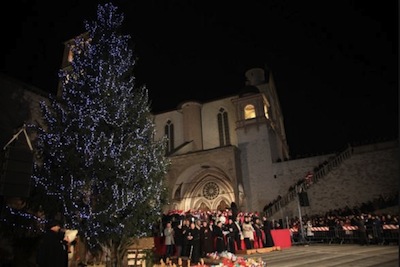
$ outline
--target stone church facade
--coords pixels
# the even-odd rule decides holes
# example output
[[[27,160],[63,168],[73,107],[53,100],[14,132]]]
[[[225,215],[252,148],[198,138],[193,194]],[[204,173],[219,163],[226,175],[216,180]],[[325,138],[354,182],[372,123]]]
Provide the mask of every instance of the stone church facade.
[[[194,101],[183,102],[176,109],[152,115],[156,129],[156,139],[168,137],[167,155],[172,162],[165,179],[169,190],[169,204],[164,207],[165,212],[172,210],[217,210],[229,208],[233,201],[241,211],[266,211],[267,203],[271,204],[267,210],[270,216],[284,217],[286,215],[296,215],[297,209],[296,202],[297,184],[311,172],[317,178],[323,177],[332,183],[329,190],[322,195],[324,186],[319,183],[320,189],[304,187],[304,183],[300,184],[301,190],[309,190],[310,206],[314,205],[327,210],[339,206],[352,206],[379,196],[398,194],[399,176],[398,140],[384,144],[371,145],[366,148],[356,148],[357,152],[362,151],[362,156],[348,157],[336,164],[342,157],[340,153],[336,155],[332,154],[293,160],[290,156],[280,104],[272,73],[268,69],[254,68],[245,72],[246,82],[237,94],[228,96],[202,103]],[[41,121],[38,111],[40,100],[45,99],[44,94],[37,89],[24,84],[1,77],[0,89],[12,88],[13,93],[20,91],[23,96],[22,100],[29,111],[27,122],[36,123]],[[366,194],[354,194],[356,187],[339,187],[337,182],[344,179],[354,186],[350,181],[359,181],[358,186],[369,186]],[[71,59],[68,42],[66,42],[62,67],[67,68]],[[331,200],[339,190],[345,195],[334,201]],[[385,182],[362,183],[363,179],[381,180]],[[325,167],[316,171],[322,165],[335,167],[336,173],[330,167],[325,173]],[[290,189],[296,188],[295,196]],[[380,159],[379,165],[373,159]],[[344,167],[347,171],[337,171]],[[354,168],[360,172],[350,171]],[[377,167],[364,168],[372,165]],[[363,173],[367,168],[369,173]]]
[[[290,159],[286,138],[282,114],[271,72],[256,67],[245,72],[247,83],[238,94],[204,103],[190,101],[183,103],[175,110],[153,115],[158,139],[165,135],[169,138],[168,155],[172,162],[170,170],[167,175],[167,180],[170,191],[170,203],[165,210],[218,210],[230,207],[231,202],[235,202],[241,211],[266,211],[269,216],[278,219],[297,216],[299,210],[298,195],[300,191],[308,193],[309,202],[306,207],[301,207],[302,211],[308,213],[323,213],[336,208],[351,207],[379,198],[398,195],[399,181],[399,146],[396,140],[354,147],[349,146],[336,153],[298,159]]]
[[[168,155],[172,162],[170,171],[167,176],[171,200],[168,209],[175,210],[187,210],[191,209],[212,210],[228,208],[234,201],[241,210],[261,210],[274,194],[277,186],[273,171],[273,163],[289,158],[289,152],[286,140],[282,113],[271,73],[259,68],[249,69],[245,74],[247,82],[238,94],[204,103],[192,101],[184,102],[175,110],[154,115],[154,121],[156,126],[157,138],[168,137]]]

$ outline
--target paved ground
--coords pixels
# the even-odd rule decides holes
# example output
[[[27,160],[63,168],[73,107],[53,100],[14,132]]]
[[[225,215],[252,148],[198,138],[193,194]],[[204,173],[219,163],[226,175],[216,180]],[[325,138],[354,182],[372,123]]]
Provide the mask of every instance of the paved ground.
[[[334,244],[311,244],[309,245],[297,245],[278,251],[273,251],[262,254],[258,254],[244,255],[245,257],[250,258],[262,259],[266,264],[267,267],[332,267],[336,266],[369,267],[399,267],[399,245],[377,245],[363,246],[352,244],[332,245]]]

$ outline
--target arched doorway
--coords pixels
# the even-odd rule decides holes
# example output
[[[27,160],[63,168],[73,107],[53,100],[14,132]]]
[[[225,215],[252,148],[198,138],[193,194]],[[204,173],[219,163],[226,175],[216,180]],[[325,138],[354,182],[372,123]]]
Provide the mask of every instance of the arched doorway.
[[[199,207],[198,209],[204,211],[210,211],[211,210],[209,206],[207,206],[207,204],[203,202],[202,202]]]
[[[184,210],[210,210],[225,209],[229,207],[229,203],[234,202],[234,196],[233,189],[230,183],[225,179],[211,175],[206,175],[196,183],[187,191],[182,200],[182,205]]]
[[[207,211],[216,210],[218,207],[222,209],[229,207],[229,203],[235,202],[235,191],[236,185],[233,185],[231,180],[221,168],[217,167],[209,167],[213,164],[207,164],[208,168],[202,168],[203,164],[199,164],[197,169],[193,166],[182,172],[182,173],[176,180],[174,188],[172,189],[170,210],[173,206],[176,209],[185,211],[192,210],[200,210]]]
[[[217,210],[224,210],[230,208],[230,205],[229,204],[224,201],[226,200],[221,200],[217,207]]]

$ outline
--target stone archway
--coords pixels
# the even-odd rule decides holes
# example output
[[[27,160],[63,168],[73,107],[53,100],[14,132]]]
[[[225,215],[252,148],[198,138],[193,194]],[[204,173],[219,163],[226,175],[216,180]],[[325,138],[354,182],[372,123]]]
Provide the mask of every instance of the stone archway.
[[[229,208],[230,206],[230,204],[226,203],[226,202],[225,200],[221,200],[217,207],[217,210],[224,210]]]
[[[192,209],[195,210],[216,210],[218,206],[223,207],[229,207],[229,203],[234,202],[234,190],[232,185],[228,179],[219,175],[215,175],[215,173],[207,173],[197,179],[192,180],[196,182],[191,183],[191,187],[188,187],[186,191],[183,194],[181,205],[181,209],[186,210]]]
[[[210,207],[205,203],[203,201],[197,209],[200,210],[205,211],[209,211],[211,210]]]
[[[231,203],[234,199],[233,189],[231,185],[225,180],[219,178],[212,175],[206,175],[197,183],[193,185],[192,190],[188,192],[188,197],[184,198],[188,200],[186,204],[190,206],[190,208],[195,209],[201,209],[201,206],[206,206],[213,210],[217,209],[218,205],[226,207],[225,203]]]

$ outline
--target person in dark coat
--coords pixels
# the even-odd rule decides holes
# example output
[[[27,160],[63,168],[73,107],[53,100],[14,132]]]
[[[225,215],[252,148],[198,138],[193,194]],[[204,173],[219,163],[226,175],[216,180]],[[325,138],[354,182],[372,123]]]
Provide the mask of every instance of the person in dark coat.
[[[233,221],[236,221],[237,217],[238,217],[239,211],[237,206],[235,202],[231,202],[231,207],[232,217]]]
[[[274,242],[272,236],[271,231],[273,228],[273,223],[266,217],[264,217],[263,220],[263,229],[265,234],[265,238],[264,247],[272,247],[274,246]]]
[[[184,237],[183,239],[182,248],[181,256],[187,256],[189,255],[188,248],[188,241],[186,237],[187,233],[187,232],[190,228],[190,220],[186,218],[183,221],[182,229],[182,233]]]
[[[222,222],[220,221],[219,220],[214,228],[215,243],[215,247],[217,252],[220,253],[225,250],[226,250],[225,241],[222,226]]]
[[[62,224],[59,220],[50,220],[46,227],[46,231],[42,237],[39,243],[36,256],[36,262],[38,267],[68,267],[68,241],[64,237],[65,232],[61,230]]]
[[[190,224],[190,228],[187,230],[186,235],[188,254],[188,258],[195,264],[199,263],[200,257],[200,229],[196,228],[196,224],[193,220]]]
[[[228,251],[234,254],[236,253],[235,240],[235,236],[238,235],[237,229],[232,217],[229,217],[228,219],[228,223],[225,227],[228,233],[226,236],[226,246]]]
[[[234,238],[236,245],[237,250],[242,250],[242,236],[243,238],[241,224],[239,217],[236,217],[236,220],[234,217],[233,228]]]
[[[214,252],[214,241],[212,229],[210,227],[208,222],[207,221],[203,221],[203,224],[201,228],[200,229],[201,249],[201,257],[206,257],[208,253],[210,253]]]
[[[359,235],[359,244],[362,245],[369,245],[369,243],[366,230],[364,219],[365,218],[361,215],[362,216],[356,216],[354,220],[353,221],[353,225],[357,226],[358,230],[357,231]]]
[[[183,256],[182,253],[182,251],[184,243],[184,235],[183,231],[182,224],[178,224],[178,225],[174,227],[175,238],[175,242],[176,256],[179,257]]]
[[[255,239],[254,243],[255,243],[257,247],[255,248],[262,248],[263,246],[263,232],[261,223],[259,218],[258,217],[254,217],[253,220],[253,227],[255,231]]]
[[[372,215],[372,228],[374,236],[374,241],[378,244],[383,244],[383,233],[382,222],[379,216],[374,215],[373,217]]]

